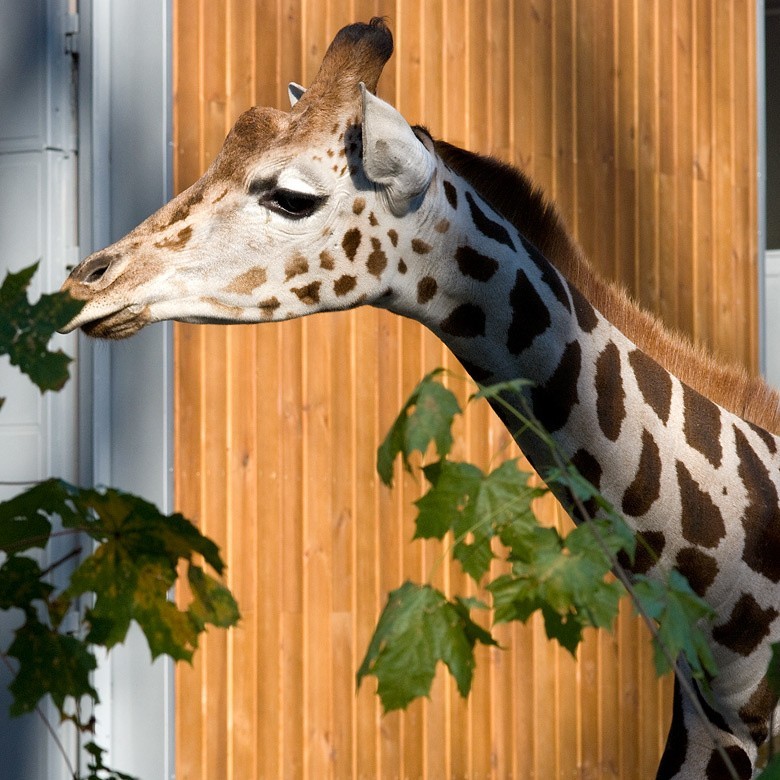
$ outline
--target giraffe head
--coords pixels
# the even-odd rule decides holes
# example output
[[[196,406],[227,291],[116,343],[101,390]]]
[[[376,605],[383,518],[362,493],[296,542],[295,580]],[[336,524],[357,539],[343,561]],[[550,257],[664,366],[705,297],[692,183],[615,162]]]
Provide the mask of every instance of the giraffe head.
[[[291,112],[256,107],[244,113],[230,132],[221,151],[202,178],[119,241],[85,259],[72,272],[62,287],[87,304],[66,329],[81,327],[90,335],[112,338],[128,337],[150,322],[172,319],[190,322],[241,323],[287,319],[322,310],[334,310],[378,301],[388,289],[398,266],[389,264],[386,251],[397,242],[398,231],[392,226],[412,211],[419,220],[436,169],[431,141],[424,133],[418,136],[395,109],[374,95],[380,74],[393,49],[392,36],[381,19],[367,24],[352,24],[336,35],[309,90],[290,84]]]

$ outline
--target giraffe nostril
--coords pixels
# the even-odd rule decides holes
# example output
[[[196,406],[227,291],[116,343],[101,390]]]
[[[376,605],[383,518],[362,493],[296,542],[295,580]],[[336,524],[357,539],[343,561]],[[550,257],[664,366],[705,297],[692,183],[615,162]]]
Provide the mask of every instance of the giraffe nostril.
[[[112,264],[119,256],[115,254],[99,254],[91,257],[86,260],[73,271],[72,275],[75,280],[83,284],[94,284],[100,281]]]

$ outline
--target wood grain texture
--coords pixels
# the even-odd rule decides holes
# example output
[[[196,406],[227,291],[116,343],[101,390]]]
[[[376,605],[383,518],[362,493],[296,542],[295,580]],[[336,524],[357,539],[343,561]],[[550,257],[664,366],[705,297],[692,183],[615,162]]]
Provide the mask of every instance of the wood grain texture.
[[[625,607],[613,635],[590,633],[576,661],[546,640],[540,620],[496,630],[505,650],[480,648],[473,694],[465,703],[442,672],[430,700],[415,702],[406,713],[383,716],[370,678],[355,695],[353,678],[388,592],[408,578],[432,580],[451,592],[477,595],[458,567],[440,563],[442,545],[410,541],[419,483],[400,475],[396,490],[382,488],[373,469],[376,446],[421,374],[440,364],[461,371],[440,343],[414,323],[376,310],[362,310],[263,327],[176,327],[176,504],[221,544],[243,616],[239,629],[207,636],[194,664],[177,670],[177,777],[189,780],[236,778],[631,778],[653,776],[669,719],[671,682],[654,678],[647,634]],[[440,138],[520,164],[553,196],[593,263],[667,321],[752,370],[757,369],[754,4],[663,0],[174,0],[175,174],[179,191],[200,176],[240,112],[255,103],[286,108],[286,83],[310,81],[333,34],[347,22],[385,14],[393,29],[397,49],[380,82],[379,94]],[[459,422],[458,455],[486,466],[515,453],[503,428],[485,406]],[[538,507],[545,522],[570,527],[555,503],[547,498]],[[469,387],[453,378],[451,387],[465,400]]]

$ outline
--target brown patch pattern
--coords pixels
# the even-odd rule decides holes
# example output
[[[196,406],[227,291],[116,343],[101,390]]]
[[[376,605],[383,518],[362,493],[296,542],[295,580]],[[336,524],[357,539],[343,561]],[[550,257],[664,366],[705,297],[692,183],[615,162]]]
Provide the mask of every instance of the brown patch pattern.
[[[402,257],[398,263],[398,269],[399,273],[404,274],[406,273],[408,269],[406,264]]]
[[[296,254],[290,259],[288,261],[285,267],[285,283],[296,276],[304,274],[309,271],[309,265],[307,260],[302,254]]]
[[[594,308],[576,287],[569,286],[569,289],[574,307],[574,312],[579,326],[584,333],[590,333],[595,329],[598,324],[598,317]]]
[[[724,749],[737,773],[738,780],[749,780],[753,775],[751,762],[748,756],[741,747],[734,745],[730,745]],[[713,750],[706,769],[706,780],[731,780],[733,775],[730,769],[728,769],[721,755],[717,750]]]
[[[635,477],[625,492],[622,499],[622,513],[635,517],[639,517],[645,514],[660,495],[661,461],[659,448],[651,434],[645,428],[642,435],[642,446],[639,464]]]
[[[683,704],[683,694],[677,679],[675,677],[672,720],[664,751],[657,771],[656,780],[669,780],[678,775],[684,764],[687,752],[688,742],[687,730],[685,723]]]
[[[334,270],[336,262],[334,257],[331,253],[324,249],[319,255],[320,263],[320,267],[325,270]]]
[[[425,276],[418,282],[417,289],[417,300],[420,305],[426,304],[428,302],[434,297],[437,291],[438,285],[435,279],[430,276]]]
[[[362,239],[361,231],[357,228],[352,228],[346,232],[342,240],[342,246],[348,259],[353,262],[360,244]]]
[[[418,254],[428,254],[432,250],[432,246],[426,242],[421,239],[415,238],[411,240],[411,245],[414,252]]]
[[[365,199],[362,197],[356,197],[353,203],[352,210],[355,215],[360,215],[363,211],[365,209],[366,203]]]
[[[718,467],[722,460],[722,447],[720,442],[721,426],[720,411],[716,405],[696,391],[684,384],[683,389],[684,415],[685,419],[684,430],[686,440],[690,446],[702,453],[713,466]]]
[[[780,613],[772,607],[762,608],[751,594],[744,592],[735,605],[727,622],[713,627],[712,632],[713,638],[720,644],[745,657],[749,656],[769,634],[771,624]]]
[[[685,576],[692,588],[699,596],[704,597],[707,590],[714,581],[719,571],[719,567],[715,558],[695,547],[688,547],[680,550],[676,558],[676,568]]]
[[[372,227],[376,227],[379,223],[377,218],[374,212],[372,210],[369,215],[369,223]]]
[[[541,253],[533,244],[528,241],[521,235],[521,242],[529,257],[540,272],[543,283],[548,286],[558,301],[570,312],[572,311],[566,287],[554,267]]]
[[[769,720],[778,702],[778,695],[774,691],[765,677],[759,683],[747,702],[739,711],[739,717],[747,727],[755,743],[759,746],[765,742],[769,734]]]
[[[621,373],[621,362],[619,350],[613,342],[609,342],[599,356],[596,362],[596,371],[595,382],[597,398],[597,416],[600,428],[609,441],[616,441],[619,437],[623,421],[626,415],[625,400],[625,394]]]
[[[654,360],[640,350],[633,350],[629,355],[629,362],[631,366],[640,391],[645,401],[654,411],[663,423],[668,422],[671,407],[672,391],[672,379],[668,372],[664,369]]]
[[[280,303],[275,296],[258,303],[258,308],[263,311],[266,316],[272,316],[275,311],[280,307]]]
[[[620,287],[605,280],[597,274],[569,232],[557,208],[527,176],[517,169],[498,160],[463,150],[438,139],[434,148],[446,166],[466,180],[493,209],[514,225],[518,232],[538,247],[573,287],[577,288],[604,317],[622,331],[643,351],[658,361],[665,369],[722,406],[774,433],[780,434],[780,397],[761,380],[747,375],[743,369],[726,365],[666,329],[657,318],[639,309]]]
[[[766,577],[775,583],[780,582],[780,555],[776,554],[780,547],[780,514],[777,491],[767,469],[749,443],[745,435],[735,426],[734,431],[739,464],[738,472],[747,493],[748,503],[742,517],[745,539],[742,558],[750,568]]]
[[[485,312],[477,305],[470,303],[465,303],[455,308],[441,324],[441,330],[448,335],[465,338],[472,338],[484,335],[485,331],[486,317]]]
[[[586,480],[595,488],[599,490],[602,473],[602,467],[593,455],[585,449],[581,448],[571,457],[571,463],[585,480]],[[585,501],[583,505],[587,517],[583,517],[579,508],[575,505],[573,510],[576,518],[581,521],[594,517],[598,509],[597,503],[593,497]]]
[[[155,247],[163,249],[180,250],[188,243],[193,233],[193,227],[190,225],[181,230],[175,235],[154,243]]]
[[[577,386],[581,368],[581,348],[579,343],[575,341],[567,345],[556,369],[544,385],[534,387],[531,392],[531,397],[534,413],[543,426],[548,432],[553,433],[565,425],[575,404],[579,401]]]
[[[372,246],[372,250],[367,259],[367,271],[378,278],[387,266],[387,256],[381,247],[381,243],[378,238],[372,237],[371,240]]]
[[[295,293],[302,303],[309,305],[314,305],[320,302],[319,293],[321,282],[319,281],[314,281],[309,284],[299,288],[292,288],[292,292]]]
[[[749,424],[752,429],[763,441],[771,454],[776,454],[777,450],[777,442],[775,437],[764,429],[754,424],[750,423]]]
[[[258,287],[262,286],[267,281],[267,272],[265,267],[255,267],[241,274],[233,280],[230,285],[226,288],[226,292],[232,292],[248,294]]]
[[[512,313],[512,317],[507,336],[507,348],[514,355],[519,355],[531,345],[535,338],[545,332],[552,322],[546,305],[522,269],[517,270],[515,285],[511,291],[509,300]]]
[[[345,295],[355,288],[357,283],[357,280],[355,276],[348,275],[344,275],[334,281],[334,291],[336,295],[340,297]]]
[[[398,243],[398,232],[394,229],[389,229],[387,233],[393,247],[397,247]]]
[[[456,187],[450,182],[444,179],[443,184],[443,188],[448,202],[453,210],[457,210],[458,198]]]
[[[623,550],[618,555],[618,560],[624,568],[636,574],[645,574],[657,563],[666,545],[665,533],[658,531],[646,531],[636,533],[636,546],[633,564]]]
[[[450,227],[450,222],[445,218],[443,218],[437,222],[434,229],[439,233],[442,234],[446,233]]]
[[[482,254],[477,251],[468,245],[458,247],[456,251],[455,258],[462,274],[471,278],[484,282],[489,280],[498,270],[499,264],[495,259]]]
[[[466,199],[468,203],[473,223],[476,229],[488,238],[509,247],[513,251],[517,250],[506,228],[488,217],[476,202],[470,192],[466,192]]]
[[[702,490],[698,483],[694,480],[687,468],[681,461],[676,461],[676,470],[681,502],[681,529],[684,538],[692,544],[709,548],[715,548],[725,536],[725,524],[720,510],[714,503],[709,494]]]

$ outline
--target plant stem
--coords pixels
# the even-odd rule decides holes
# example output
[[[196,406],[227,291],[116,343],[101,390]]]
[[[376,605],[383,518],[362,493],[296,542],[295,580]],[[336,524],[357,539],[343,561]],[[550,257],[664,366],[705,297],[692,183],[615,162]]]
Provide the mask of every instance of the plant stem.
[[[58,735],[48,719],[39,705],[35,705],[35,710],[57,746],[67,767],[69,773],[72,777],[76,778],[76,772],[62,743]],[[16,673],[13,667],[5,653],[0,653],[0,659],[12,674]]]

